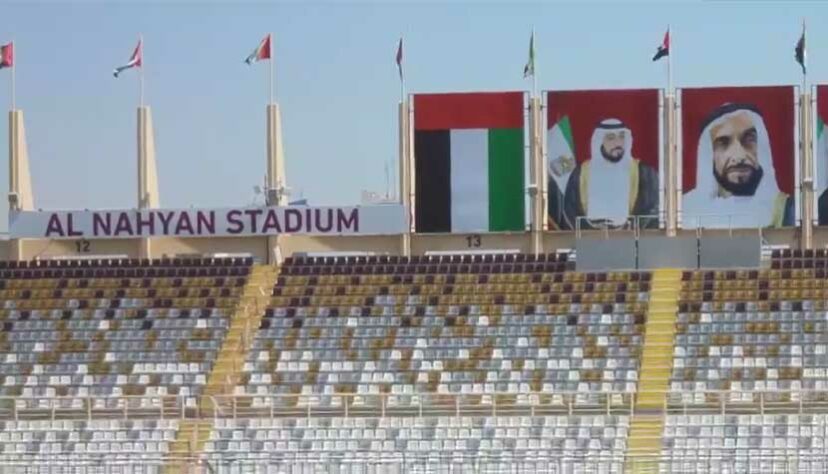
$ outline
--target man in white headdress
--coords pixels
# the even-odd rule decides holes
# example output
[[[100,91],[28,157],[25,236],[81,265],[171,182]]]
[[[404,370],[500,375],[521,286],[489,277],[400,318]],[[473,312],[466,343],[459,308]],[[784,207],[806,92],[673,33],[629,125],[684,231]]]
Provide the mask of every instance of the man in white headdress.
[[[594,130],[591,140],[591,158],[578,165],[569,178],[564,199],[565,216],[571,228],[575,228],[575,223],[579,217],[587,217],[581,223],[581,228],[621,227],[630,224],[630,216],[646,216],[638,223],[643,227],[658,227],[658,198],[659,180],[657,171],[631,155],[633,139],[631,131],[624,123],[617,119],[611,118],[601,121]]]
[[[720,106],[705,120],[698,145],[696,171],[696,187],[685,195],[683,201],[684,226],[690,228],[699,225],[711,227],[726,225],[757,227],[770,227],[789,226],[794,224],[794,201],[792,197],[780,191],[776,179],[768,132],[761,115],[753,106],[733,103]]]

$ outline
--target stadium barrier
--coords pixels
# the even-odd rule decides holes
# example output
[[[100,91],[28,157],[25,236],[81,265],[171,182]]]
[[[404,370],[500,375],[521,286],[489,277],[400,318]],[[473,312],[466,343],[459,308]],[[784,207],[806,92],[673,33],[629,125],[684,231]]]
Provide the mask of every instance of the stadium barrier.
[[[313,395],[266,395],[202,396],[208,403],[196,403],[197,397],[159,396],[19,398],[0,397],[0,420],[33,421],[116,419],[208,419],[360,417],[385,418],[402,417],[523,416],[570,415],[633,415],[636,401],[645,392],[591,393],[513,393],[498,392],[469,395],[435,394],[412,395],[410,403],[403,405],[392,401],[400,395],[386,394],[368,395],[344,394],[321,397]],[[667,392],[663,408],[659,412],[666,415],[713,414],[807,414],[828,412],[828,391],[710,391]],[[330,403],[321,404],[322,398],[329,398]],[[253,398],[259,401],[254,407]]]
[[[803,454],[794,449],[779,449],[768,452],[755,452],[747,450],[729,457],[714,450],[709,452],[700,451],[692,455],[681,454],[650,456],[596,454],[592,453],[574,454],[538,450],[480,454],[472,454],[451,450],[424,452],[381,452],[365,453],[367,458],[358,460],[347,459],[343,451],[291,451],[263,454],[232,452],[209,456],[179,456],[139,455],[119,453],[102,453],[79,456],[54,455],[42,456],[14,455],[0,461],[0,469],[5,473],[140,474],[153,474],[164,472],[164,466],[174,461],[183,466],[179,472],[183,474],[300,474],[321,472],[343,474],[393,474],[412,473],[447,474],[470,473],[481,474],[506,472],[548,474],[579,472],[623,472],[625,468],[634,472],[791,472],[814,473],[825,472],[828,454]]]

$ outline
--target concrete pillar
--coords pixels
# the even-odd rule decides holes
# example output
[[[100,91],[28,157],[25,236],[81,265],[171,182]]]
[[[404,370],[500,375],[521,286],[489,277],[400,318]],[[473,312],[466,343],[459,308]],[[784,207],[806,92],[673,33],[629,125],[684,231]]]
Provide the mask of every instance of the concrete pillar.
[[[811,118],[811,96],[807,91],[803,91],[800,97],[800,173],[801,185],[800,189],[801,213],[801,249],[813,249],[813,222],[815,217],[814,206],[814,182],[813,167],[812,138],[813,124]]]
[[[282,206],[287,205],[287,191],[285,175],[280,109],[278,103],[267,104],[266,111],[266,181],[265,198],[267,206]],[[267,241],[268,249],[268,264],[279,264],[281,259],[281,252],[279,248],[279,236],[269,236]]]
[[[154,141],[154,132],[150,107],[142,106],[137,109],[137,206],[139,210],[159,208],[159,201],[158,182],[156,160],[156,153]],[[152,258],[151,239],[141,238],[139,244],[139,257]]]
[[[678,221],[678,202],[679,196],[677,151],[676,142],[676,118],[677,110],[675,104],[675,98],[669,91],[664,97],[663,108],[664,154],[665,177],[664,188],[664,204],[666,231],[666,235],[671,237],[677,235]]]
[[[274,103],[267,106],[267,139],[266,144],[267,148],[266,179],[266,201],[268,206],[282,206],[287,204],[287,190],[285,178],[284,157],[280,112],[279,105]]]
[[[412,187],[412,171],[411,166],[413,162],[411,152],[410,118],[408,101],[401,101],[398,106],[399,138],[399,175],[400,203],[404,206],[405,212],[406,227],[401,236],[401,251],[404,256],[409,256],[411,252],[411,229],[410,225],[412,221],[411,216],[413,214]]]
[[[10,216],[19,211],[29,211],[34,210],[33,192],[29,168],[28,153],[23,114],[22,110],[10,110],[8,115],[9,119],[9,190],[8,199]],[[9,257],[14,260],[23,260],[23,240],[13,239],[10,243]]]
[[[542,106],[540,97],[530,98],[529,105],[530,172],[529,198],[530,202],[530,217],[531,247],[533,253],[538,254],[544,252],[543,245],[542,233],[546,226],[546,187],[547,182],[545,172],[542,133]]]

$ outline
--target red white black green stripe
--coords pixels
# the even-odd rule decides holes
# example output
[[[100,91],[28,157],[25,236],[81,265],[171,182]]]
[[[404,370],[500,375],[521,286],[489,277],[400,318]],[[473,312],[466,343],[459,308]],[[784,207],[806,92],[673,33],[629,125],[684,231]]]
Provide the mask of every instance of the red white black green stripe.
[[[253,64],[253,63],[267,59],[271,59],[271,36],[269,33],[259,44],[248,56],[244,61],[249,65]]]
[[[525,227],[525,180],[523,91],[500,93],[418,94],[414,99],[416,198],[416,232],[524,231]]]
[[[10,68],[14,66],[14,51],[13,42],[4,45],[0,45],[0,69],[6,68]]]
[[[124,71],[132,68],[141,67],[142,65],[142,40],[139,39],[139,41],[129,61],[125,64],[116,68],[113,73],[114,77],[119,77],[119,74]]]

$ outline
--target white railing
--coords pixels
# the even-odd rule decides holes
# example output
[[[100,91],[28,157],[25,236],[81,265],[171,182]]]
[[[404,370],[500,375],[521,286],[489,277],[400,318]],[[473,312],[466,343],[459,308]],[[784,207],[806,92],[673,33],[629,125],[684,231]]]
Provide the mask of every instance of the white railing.
[[[530,393],[441,394],[423,393],[407,395],[390,394],[284,395],[250,395],[185,397],[177,396],[68,397],[41,398],[0,397],[0,420],[10,420],[176,419],[203,420],[251,418],[388,417],[504,416],[585,415],[628,415],[636,412],[636,401],[643,392],[589,393]],[[664,405],[655,411],[666,414],[714,413],[719,414],[769,414],[780,413],[803,414],[828,412],[828,391],[710,391],[656,392],[664,396]]]
[[[823,473],[828,466],[828,456],[822,453],[803,453],[794,449],[760,450],[743,449],[729,455],[717,453],[713,448],[686,453],[679,450],[670,450],[656,456],[585,452],[551,452],[543,450],[469,453],[459,450],[450,450],[426,452],[373,452],[345,453],[341,451],[300,451],[268,453],[231,452],[213,455],[191,456],[133,456],[115,453],[98,455],[52,456],[5,456],[0,462],[2,472],[49,472],[143,474],[163,472],[164,466],[177,465],[182,473],[228,474],[277,472],[303,473],[308,472],[365,473],[461,473],[465,472],[484,473],[516,472],[521,473],[602,472],[621,472],[625,467],[633,472],[667,472],[803,472]]]
[[[755,216],[740,214],[736,215],[732,214],[718,214],[714,213],[706,214],[679,214],[678,221],[679,228],[687,230],[697,230],[699,233],[705,229],[723,229],[731,231],[737,229],[745,229],[758,230],[761,236],[763,227],[768,227],[767,222],[770,216],[766,215],[760,218]]]
[[[575,229],[576,237],[580,238],[583,232],[601,232],[607,239],[611,232],[632,232],[637,239],[641,235],[641,230],[662,229],[666,213],[662,212],[658,215],[643,215],[609,216],[602,218],[580,216],[576,218]],[[699,236],[705,229],[726,230],[731,234],[734,230],[747,229],[758,232],[762,237],[764,225],[756,225],[753,217],[744,215],[722,214],[685,215],[679,217],[678,224],[679,229],[688,230],[695,230]]]
[[[609,238],[610,232],[632,232],[637,239],[640,235],[642,230],[659,229],[661,221],[663,223],[664,212],[660,215],[639,215],[598,218],[582,216],[576,218],[575,227],[576,238],[581,238],[584,232],[599,232],[603,234],[605,238]]]

